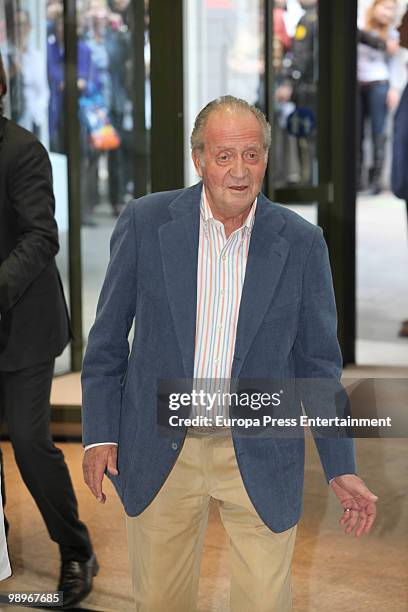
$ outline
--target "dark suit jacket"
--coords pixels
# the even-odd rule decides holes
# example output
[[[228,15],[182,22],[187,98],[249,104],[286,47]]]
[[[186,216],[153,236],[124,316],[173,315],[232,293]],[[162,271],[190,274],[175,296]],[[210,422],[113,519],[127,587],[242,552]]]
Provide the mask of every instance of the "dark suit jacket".
[[[46,151],[34,135],[4,117],[0,117],[0,335],[0,370],[12,371],[49,360],[61,353],[69,339],[69,324],[66,305],[54,257],[59,249],[57,226],[54,217],[55,203],[53,194],[51,165]]]
[[[120,216],[112,237],[110,263],[99,301],[95,324],[90,333],[82,374],[84,444],[117,442],[119,476],[112,478],[129,516],[142,512],[158,492],[178,457],[186,431],[175,431],[166,437],[157,426],[157,392],[159,379],[192,378],[194,369],[197,279],[201,183],[187,189],[149,195],[129,204]],[[336,311],[327,250],[321,229],[312,225],[291,211],[271,202],[259,194],[240,306],[231,378],[250,379],[325,379],[337,381],[341,374],[342,362],[336,332]],[[275,532],[286,530],[298,521],[301,513],[304,461],[304,441],[302,433],[296,438],[240,436],[236,428],[232,428],[236,456],[245,487],[263,521]],[[338,438],[315,440],[327,479],[355,471],[353,440]],[[335,406],[324,398],[319,411],[323,416],[336,416]],[[135,323],[133,346],[129,357],[128,335],[134,319]],[[308,411],[316,409],[310,405],[318,399],[314,392],[307,404]]]

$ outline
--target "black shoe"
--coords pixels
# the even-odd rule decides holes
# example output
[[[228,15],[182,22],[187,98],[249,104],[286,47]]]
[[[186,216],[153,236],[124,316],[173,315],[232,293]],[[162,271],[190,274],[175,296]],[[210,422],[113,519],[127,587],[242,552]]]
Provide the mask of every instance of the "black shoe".
[[[67,609],[77,604],[87,596],[92,590],[92,578],[97,575],[99,568],[95,555],[93,554],[88,561],[84,562],[72,561],[62,561],[60,578],[57,590],[62,591],[63,597],[63,604],[60,609]]]

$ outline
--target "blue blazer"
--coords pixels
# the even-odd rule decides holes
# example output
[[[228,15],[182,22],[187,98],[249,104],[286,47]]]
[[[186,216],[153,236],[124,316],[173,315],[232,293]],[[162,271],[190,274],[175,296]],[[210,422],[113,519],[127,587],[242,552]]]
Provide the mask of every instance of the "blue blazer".
[[[90,333],[83,368],[83,441],[85,445],[102,442],[118,442],[118,476],[112,478],[127,514],[133,516],[140,514],[154,498],[177,460],[186,432],[177,430],[171,438],[160,434],[157,425],[157,384],[160,379],[193,378],[196,307],[196,289],[200,202],[202,182],[190,188],[148,195],[130,203],[120,216],[111,238],[111,256],[97,309],[96,319]],[[293,212],[272,202],[260,193],[250,246],[240,308],[232,370],[232,378],[340,378],[342,363],[336,332],[336,311],[327,250],[321,229],[309,223]],[[304,438],[241,437],[233,428],[232,433],[237,460],[245,487],[260,517],[273,531],[281,532],[296,524],[301,514],[304,467]],[[356,471],[352,439],[320,439],[316,443],[327,480],[339,475]],[[129,355],[128,335],[134,321],[136,330]]]

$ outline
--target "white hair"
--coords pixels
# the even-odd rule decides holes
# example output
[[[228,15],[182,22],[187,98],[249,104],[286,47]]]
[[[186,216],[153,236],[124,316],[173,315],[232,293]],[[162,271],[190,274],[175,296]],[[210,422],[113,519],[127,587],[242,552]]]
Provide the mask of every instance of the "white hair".
[[[246,111],[251,112],[257,119],[262,129],[263,135],[263,144],[266,154],[271,146],[271,127],[264,114],[261,110],[242,99],[230,95],[226,95],[215,99],[208,103],[199,113],[196,117],[190,140],[191,146],[191,150],[198,153],[201,159],[204,147],[203,133],[207,123],[210,114],[218,110],[228,109]]]

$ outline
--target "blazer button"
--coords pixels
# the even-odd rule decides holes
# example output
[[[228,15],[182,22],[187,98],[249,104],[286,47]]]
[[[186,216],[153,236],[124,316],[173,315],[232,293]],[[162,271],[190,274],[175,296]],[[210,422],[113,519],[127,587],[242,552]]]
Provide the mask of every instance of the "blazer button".
[[[176,442],[172,442],[171,446],[172,450],[176,451],[178,448],[178,443]]]

